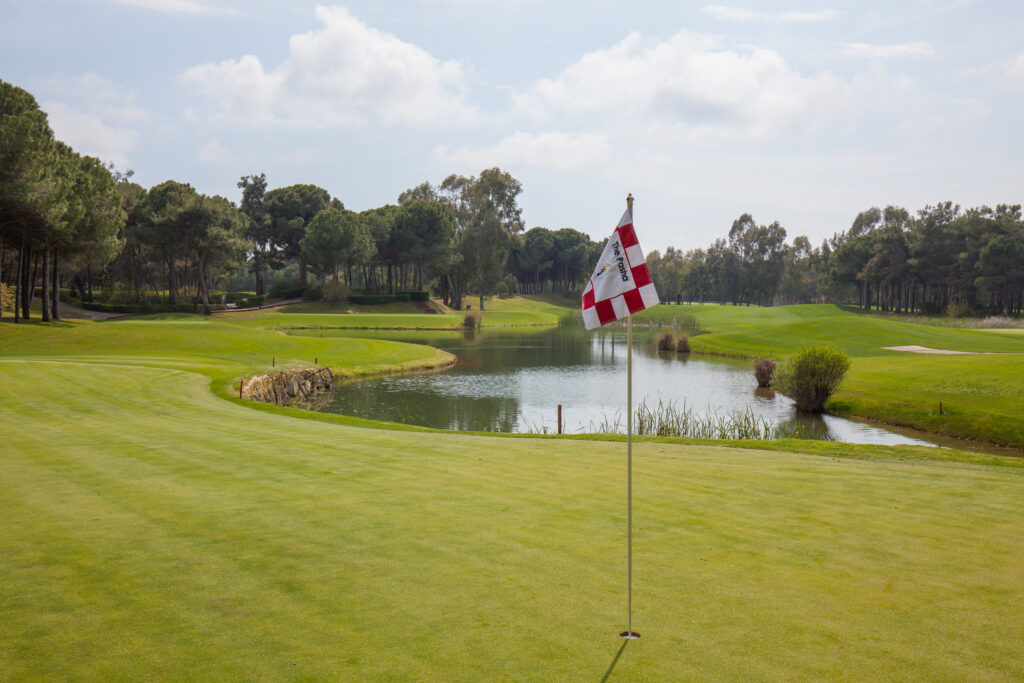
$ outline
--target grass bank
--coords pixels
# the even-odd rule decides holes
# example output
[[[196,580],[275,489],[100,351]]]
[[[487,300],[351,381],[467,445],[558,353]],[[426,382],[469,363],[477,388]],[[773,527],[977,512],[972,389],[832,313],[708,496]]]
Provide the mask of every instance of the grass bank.
[[[210,394],[208,379],[246,361],[216,355],[191,357],[194,372],[163,366],[158,356],[3,353],[0,359],[2,446],[0,450],[0,576],[0,670],[4,679],[109,679],[600,680],[615,663],[609,680],[752,679],[1022,679],[1020,602],[1024,601],[1024,462],[1001,459],[1002,467],[911,457],[922,450],[843,446],[845,457],[640,441],[634,451],[634,627],[644,635],[621,652],[625,613],[623,453],[619,442],[518,438],[359,429],[329,420],[295,420],[286,409],[255,410]]]
[[[321,302],[308,302],[259,311],[224,314],[233,320],[258,327],[346,329],[417,330],[454,330],[463,328],[466,311],[443,314],[424,314],[411,303],[399,302],[375,306],[360,306],[349,304],[339,304],[333,307]],[[513,296],[504,298],[494,297],[486,300],[485,309],[481,314],[481,327],[542,326],[555,325],[573,309],[565,307],[563,298]],[[477,299],[465,299],[473,305],[473,312],[477,312]]]
[[[844,350],[854,359],[850,372],[827,408],[832,411],[952,436],[1024,449],[1024,337],[1016,330],[978,330],[909,323],[903,320],[865,314],[851,308],[828,305],[806,305],[763,308],[754,306],[688,305],[658,307],[637,316],[652,321],[667,320],[678,311],[694,315],[709,333],[691,338],[691,347],[697,352],[750,358],[781,357],[809,344],[828,344]],[[908,345],[967,352],[980,355],[929,355],[890,351],[883,347]]]
[[[269,327],[248,325],[229,316],[203,316],[188,314],[159,314],[104,322],[65,321],[47,324],[37,323],[0,326],[0,355],[71,356],[90,358],[108,357],[117,362],[132,361],[207,373],[217,392],[224,394],[231,385],[237,388],[238,377],[315,364],[331,367],[338,375],[350,377],[435,367],[452,362],[450,354],[431,347],[366,338],[290,336]]]

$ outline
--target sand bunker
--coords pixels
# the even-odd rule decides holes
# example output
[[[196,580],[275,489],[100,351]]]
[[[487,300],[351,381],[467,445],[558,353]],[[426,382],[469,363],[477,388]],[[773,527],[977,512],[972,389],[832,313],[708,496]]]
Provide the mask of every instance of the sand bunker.
[[[977,355],[979,352],[970,352],[951,350],[936,349],[915,345],[908,345],[904,346],[900,346],[882,347],[883,349],[888,350],[907,352],[926,354],[963,355]]]

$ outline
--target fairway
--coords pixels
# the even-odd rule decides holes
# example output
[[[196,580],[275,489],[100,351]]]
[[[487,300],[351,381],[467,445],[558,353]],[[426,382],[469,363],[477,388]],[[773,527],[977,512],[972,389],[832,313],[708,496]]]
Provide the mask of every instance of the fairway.
[[[662,306],[640,313],[637,320],[671,327],[672,318],[684,314],[695,316],[706,333],[690,339],[694,352],[748,358],[783,358],[804,346],[826,344],[843,350],[853,358],[849,373],[827,406],[829,411],[956,437],[1003,445],[1024,452],[1024,337],[1016,330],[977,330],[919,324],[863,313],[849,307],[829,305],[801,305],[770,307],[711,305]],[[936,356],[895,351],[884,348],[908,345],[959,351],[966,354]]]
[[[0,359],[4,435],[0,465],[0,573],[0,679],[102,679],[601,680],[619,651],[625,615],[624,455],[621,443],[368,430],[252,409],[210,393],[210,377],[173,368],[126,365],[122,359],[71,357]],[[994,459],[998,466],[928,460],[923,449],[870,449],[873,460],[647,442],[634,451],[634,627],[644,635],[622,651],[609,680],[748,679],[1022,679],[1024,630],[1024,470],[1018,460]]]

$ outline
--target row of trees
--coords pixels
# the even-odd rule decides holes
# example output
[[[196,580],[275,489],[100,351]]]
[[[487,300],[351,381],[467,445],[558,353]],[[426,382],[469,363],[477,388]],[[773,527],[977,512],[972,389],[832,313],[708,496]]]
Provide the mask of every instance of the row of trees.
[[[195,207],[214,201],[200,196],[186,184],[168,181],[148,190],[126,181],[117,184],[124,197],[128,219],[121,233],[126,246],[108,270],[116,282],[129,282],[129,288],[140,300],[151,290],[166,289],[173,304],[183,272],[192,272],[204,292],[213,269],[220,275],[246,270],[251,276],[257,294],[265,294],[270,276],[291,262],[298,266],[297,286],[306,287],[309,272],[323,280],[344,281],[352,288],[372,293],[432,289],[449,305],[460,309],[467,292],[478,294],[483,309],[485,296],[506,291],[567,292],[579,290],[602,246],[572,228],[553,231],[537,226],[524,234],[518,199],[522,186],[513,176],[495,167],[474,176],[451,175],[436,187],[428,182],[400,193],[397,203],[358,212],[347,210],[342,202],[318,186],[303,184],[268,190],[265,173],[243,176],[237,184],[243,193],[237,210],[244,222],[220,233],[231,238],[212,243],[204,252],[188,246]]]
[[[0,282],[18,286],[17,318],[28,317],[33,294],[41,283],[44,321],[58,316],[62,283],[89,299],[96,279],[106,293],[115,290],[140,303],[156,295],[173,306],[190,291],[193,304],[209,313],[213,284],[233,278],[261,296],[282,272],[294,272],[298,288],[308,285],[308,273],[371,293],[430,289],[458,309],[469,291],[483,298],[495,292],[568,293],[580,291],[604,245],[573,229],[524,228],[518,201],[522,188],[517,179],[495,167],[474,176],[451,175],[436,186],[426,182],[400,193],[396,203],[354,213],[322,187],[303,183],[269,190],[265,173],[244,176],[236,183],[242,194],[237,205],[224,197],[203,195],[186,183],[169,180],[147,189],[94,158],[81,156],[55,138],[33,97],[24,90],[0,81]],[[726,234],[705,249],[652,251],[648,256],[651,273],[663,299],[758,304],[837,302],[884,310],[938,312],[952,309],[980,309],[1019,314],[1024,303],[1024,226],[1019,205],[962,210],[948,201],[912,214],[895,206],[861,212],[849,228],[815,247],[803,235],[788,243],[786,231],[777,221],[765,226],[743,213]]]
[[[734,304],[853,303],[867,309],[898,312],[951,313],[987,312],[1020,315],[1024,306],[1024,223],[1020,205],[1003,205],[962,210],[950,201],[922,208],[914,215],[901,207],[872,208],[859,213],[847,231],[836,233],[815,249],[806,237],[799,236],[787,244],[785,230],[778,222],[759,226],[748,213],[733,222],[727,238],[719,238],[710,247],[683,252],[672,247],[648,254],[648,263],[658,290],[664,299],[729,302]]]
[[[36,282],[42,282],[42,317],[46,322],[60,315],[59,286],[62,272],[96,263],[106,263],[121,248],[116,232],[125,219],[113,178],[108,168],[95,158],[79,156],[69,147],[56,139],[35,99],[23,90],[0,80],[0,281],[18,284],[18,298],[14,306],[15,318],[28,317]]]

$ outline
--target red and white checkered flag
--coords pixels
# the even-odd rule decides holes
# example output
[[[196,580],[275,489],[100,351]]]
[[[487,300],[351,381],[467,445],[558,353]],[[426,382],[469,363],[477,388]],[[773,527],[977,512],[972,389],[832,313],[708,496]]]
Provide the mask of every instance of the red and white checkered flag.
[[[609,240],[583,294],[582,310],[585,327],[589,330],[654,306],[660,302],[633,227],[631,214],[627,209]]]

